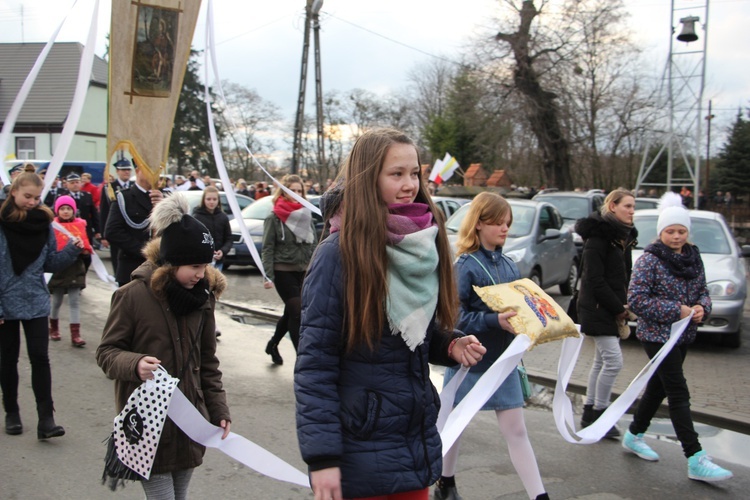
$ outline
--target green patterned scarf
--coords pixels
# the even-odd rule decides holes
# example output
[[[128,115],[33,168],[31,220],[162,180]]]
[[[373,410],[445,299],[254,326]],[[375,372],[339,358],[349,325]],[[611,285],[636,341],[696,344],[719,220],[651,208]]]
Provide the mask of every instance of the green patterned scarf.
[[[387,281],[388,291],[386,307],[389,326],[393,335],[400,334],[409,348],[413,351],[423,342],[430,322],[436,310],[439,286],[436,238],[438,230],[428,206],[420,202],[401,205],[390,205],[387,224],[388,232],[388,244],[386,248],[388,259]]]

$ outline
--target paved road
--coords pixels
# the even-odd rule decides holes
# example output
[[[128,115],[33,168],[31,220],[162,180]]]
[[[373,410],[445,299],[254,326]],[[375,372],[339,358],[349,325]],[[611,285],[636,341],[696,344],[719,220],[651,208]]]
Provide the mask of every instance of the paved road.
[[[93,278],[82,296],[84,334],[89,343],[84,349],[75,349],[67,342],[55,343],[50,347],[58,422],[66,427],[66,437],[39,443],[33,430],[35,423],[27,357],[22,353],[20,400],[26,431],[20,436],[0,435],[0,499],[97,499],[102,498],[141,499],[144,495],[137,484],[113,495],[100,484],[104,446],[101,441],[109,434],[114,411],[112,384],[95,364],[93,355],[108,311],[110,291]],[[715,486],[687,480],[685,463],[678,446],[667,440],[648,440],[663,459],[657,463],[648,463],[624,452],[617,442],[609,441],[587,446],[565,444],[555,429],[549,411],[533,407],[525,412],[529,432],[547,488],[554,499],[679,499],[746,498],[750,487],[750,467],[727,463],[721,446],[705,442],[707,449],[736,474],[735,479]],[[294,354],[290,342],[283,342],[280,350],[287,363],[279,367],[272,365],[262,350],[272,333],[272,325],[260,320],[244,325],[231,320],[232,309],[220,307],[216,318],[223,333],[218,351],[233,418],[233,430],[270,450],[299,469],[304,470],[297,447],[294,425],[294,403],[292,384]],[[477,416],[465,433],[457,478],[464,498],[518,500],[527,498],[511,464],[493,415],[486,411]],[[196,471],[191,486],[192,499],[287,499],[312,498],[307,490],[262,477],[218,452],[209,449],[203,466]],[[67,310],[63,309],[62,324],[67,325]],[[702,436],[712,431],[701,427]],[[440,381],[438,370],[433,377]]]
[[[745,328],[742,347],[734,349],[717,346],[711,343],[709,339],[699,339],[689,353],[685,363],[685,371],[691,390],[691,401],[697,420],[750,435],[750,391],[746,389],[750,379],[750,328]],[[283,308],[283,304],[274,290],[263,290],[260,274],[252,268],[231,268],[225,273],[229,281],[229,289],[225,300],[255,308],[277,313]],[[559,344],[549,343],[537,347],[525,355],[524,361],[534,381],[544,384],[554,383],[559,355]],[[624,367],[616,382],[615,390],[618,394],[624,390],[646,363],[648,359],[637,341],[633,339],[622,343]],[[570,390],[580,392],[584,390],[593,357],[593,341],[587,340],[584,345],[571,380]],[[560,295],[555,287],[548,290],[556,301],[566,307],[570,298]],[[750,300],[746,307],[745,324],[750,326]]]

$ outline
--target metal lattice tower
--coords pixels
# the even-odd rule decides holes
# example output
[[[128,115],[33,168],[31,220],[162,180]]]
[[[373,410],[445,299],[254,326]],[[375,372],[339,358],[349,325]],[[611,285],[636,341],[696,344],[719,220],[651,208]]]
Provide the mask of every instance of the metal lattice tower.
[[[708,26],[709,0],[700,1],[690,0],[671,0],[671,9],[669,54],[660,85],[658,112],[663,114],[659,118],[653,141],[646,143],[636,185],[636,192],[643,188],[654,187],[670,190],[684,186],[690,186],[697,204],[700,185],[700,148],[702,132],[702,101],[704,88]],[[667,159],[666,182],[655,182],[653,169],[664,154]],[[652,158],[650,153],[654,145],[660,148]],[[702,26],[702,32],[696,33],[696,25]]]

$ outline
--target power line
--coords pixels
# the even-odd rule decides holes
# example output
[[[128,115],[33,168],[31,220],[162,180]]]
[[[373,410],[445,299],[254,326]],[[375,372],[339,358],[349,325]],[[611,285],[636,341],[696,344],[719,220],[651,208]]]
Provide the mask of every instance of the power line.
[[[374,35],[401,46],[405,47],[423,54],[455,65],[462,66],[462,64],[446,57],[437,55],[405,43],[394,39],[352,22],[339,17],[333,14],[327,13],[328,16]]]

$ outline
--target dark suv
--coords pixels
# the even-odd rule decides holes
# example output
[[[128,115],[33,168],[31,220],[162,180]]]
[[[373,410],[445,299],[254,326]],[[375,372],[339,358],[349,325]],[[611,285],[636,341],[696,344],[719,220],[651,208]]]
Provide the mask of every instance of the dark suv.
[[[535,200],[543,200],[555,206],[561,214],[564,220],[564,226],[570,228],[578,253],[579,259],[581,255],[583,247],[583,240],[578,234],[573,231],[573,227],[578,219],[587,217],[594,211],[599,211],[605,199],[605,195],[602,190],[595,189],[584,192],[570,191],[559,191],[555,189],[548,189],[542,191],[532,198]]]

